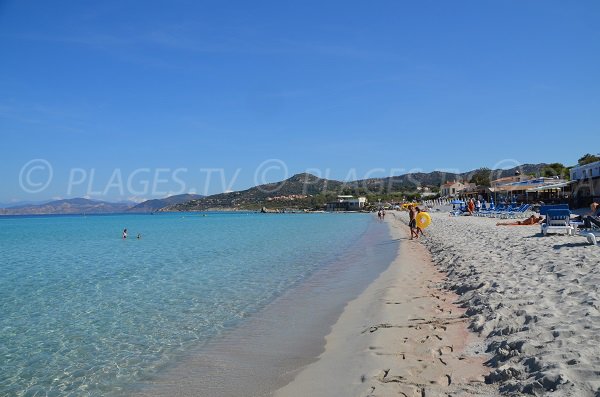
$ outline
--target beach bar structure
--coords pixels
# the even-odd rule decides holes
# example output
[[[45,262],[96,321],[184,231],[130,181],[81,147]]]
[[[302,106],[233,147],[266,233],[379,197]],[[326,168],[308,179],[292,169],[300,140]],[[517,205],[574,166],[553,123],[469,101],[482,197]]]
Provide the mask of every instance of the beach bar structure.
[[[331,202],[327,203],[326,207],[326,211],[358,211],[363,210],[367,202],[366,197],[355,197],[351,195],[338,195],[336,201]]]
[[[556,178],[551,178],[541,177],[539,178],[526,178],[505,182],[509,178],[502,178],[504,181],[497,180],[492,182],[492,186],[489,189],[494,196],[496,202],[512,200],[525,201],[537,201],[541,199],[551,199],[562,200],[568,198],[566,195],[571,191],[566,189],[569,185],[568,181]]]
[[[478,199],[482,200],[488,200],[490,195],[489,192],[489,188],[486,186],[479,186],[473,183],[471,183],[461,192],[460,196],[465,199],[472,198],[476,200]]]
[[[526,189],[527,201],[531,201],[534,197],[534,201],[555,202],[553,201],[562,202],[571,198],[571,185],[575,182],[571,181],[561,181],[559,182],[552,183]]]

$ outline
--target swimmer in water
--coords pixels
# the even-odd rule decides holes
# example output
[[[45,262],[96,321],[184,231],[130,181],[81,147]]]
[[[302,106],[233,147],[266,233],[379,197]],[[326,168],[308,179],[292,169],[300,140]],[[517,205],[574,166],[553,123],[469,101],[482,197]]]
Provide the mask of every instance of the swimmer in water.
[[[125,239],[127,238],[127,231],[126,227],[123,231],[122,238]]]

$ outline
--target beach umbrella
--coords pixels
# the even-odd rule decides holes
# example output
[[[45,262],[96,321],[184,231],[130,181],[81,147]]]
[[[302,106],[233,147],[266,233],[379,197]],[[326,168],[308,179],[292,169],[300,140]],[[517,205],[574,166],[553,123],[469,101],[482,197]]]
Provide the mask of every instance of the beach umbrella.
[[[453,200],[451,203],[451,204],[456,205],[460,205],[464,204],[464,201],[460,200]]]

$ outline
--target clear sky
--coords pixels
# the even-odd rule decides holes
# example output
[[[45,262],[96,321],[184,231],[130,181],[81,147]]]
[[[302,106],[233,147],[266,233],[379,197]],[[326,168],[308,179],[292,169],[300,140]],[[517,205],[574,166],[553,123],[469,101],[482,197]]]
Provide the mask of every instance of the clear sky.
[[[600,2],[596,1],[302,1],[0,1],[0,202],[86,195],[108,199],[157,196],[191,190],[202,194],[245,188],[265,180],[282,180],[284,170],[277,170],[278,161],[261,164],[275,158],[285,164],[288,176],[307,170],[335,179],[385,176],[413,170],[445,169],[466,171],[483,166],[512,166],[514,162],[562,162],[571,166],[585,152],[600,152]],[[52,168],[52,179],[44,190],[44,168],[22,169],[31,160],[44,159]],[[149,178],[157,189],[143,189],[143,178]]]

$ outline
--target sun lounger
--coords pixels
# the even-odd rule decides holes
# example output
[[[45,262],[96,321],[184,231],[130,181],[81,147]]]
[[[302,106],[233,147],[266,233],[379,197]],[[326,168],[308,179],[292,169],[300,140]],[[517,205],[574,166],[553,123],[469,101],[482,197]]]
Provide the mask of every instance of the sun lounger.
[[[589,221],[592,226],[592,228],[600,228],[600,220],[592,216],[588,216],[586,219]]]
[[[489,217],[495,217],[499,216],[507,210],[507,207],[503,205],[498,205],[494,210],[488,211],[490,212],[486,215]]]
[[[557,209],[564,209],[568,210],[569,208],[568,204],[558,204],[556,205],[544,205],[540,207],[540,215],[547,215],[547,211]]]
[[[565,233],[569,235],[573,235],[574,231],[573,227],[570,223],[570,211],[567,209],[549,209],[543,212],[547,215],[545,219],[541,226],[541,231],[543,235],[547,235],[549,233]]]
[[[529,210],[530,206],[529,204],[524,204],[519,207],[513,210],[508,210],[510,211],[506,214],[506,218],[512,218],[523,217],[524,213]]]
[[[521,208],[522,207],[517,207],[512,204],[511,204],[502,212],[498,215],[499,217],[504,219],[512,217],[519,208]]]
[[[583,230],[578,233],[581,237],[586,237],[587,240],[590,244],[595,245],[600,241],[600,230]]]
[[[598,218],[591,216],[586,216],[585,219],[588,222],[576,222],[580,228],[587,224],[592,228],[586,228],[579,230],[579,235],[585,237],[590,244],[595,245],[600,241],[600,221]]]
[[[508,206],[505,206],[501,207],[496,211],[491,214],[491,216],[501,218],[508,218],[510,213],[514,211],[519,207],[510,203]]]

